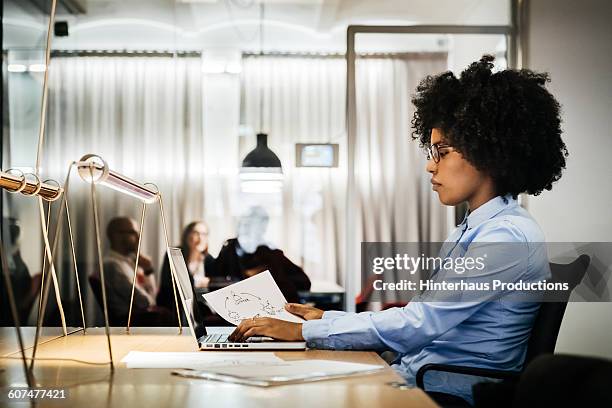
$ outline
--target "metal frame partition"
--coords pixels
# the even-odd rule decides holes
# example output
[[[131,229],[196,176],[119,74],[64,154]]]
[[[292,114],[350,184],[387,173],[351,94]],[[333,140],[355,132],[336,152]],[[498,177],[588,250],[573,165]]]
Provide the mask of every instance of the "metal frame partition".
[[[347,29],[347,46],[346,57],[347,79],[346,99],[347,137],[347,180],[346,213],[347,220],[345,231],[346,248],[345,273],[345,311],[355,312],[354,298],[358,293],[358,286],[352,274],[358,266],[357,261],[359,254],[354,252],[354,244],[351,237],[355,236],[356,228],[355,224],[349,221],[355,218],[356,214],[354,205],[355,201],[356,184],[355,173],[356,113],[356,77],[355,66],[357,54],[355,50],[355,38],[357,34],[493,34],[506,35],[508,47],[508,66],[512,68],[522,68],[526,59],[526,40],[523,27],[527,18],[527,0],[511,0],[511,25],[486,26],[436,25],[390,26],[349,25]]]
[[[100,230],[96,194],[96,184],[105,185],[127,195],[138,198],[142,203],[141,219],[138,236],[138,244],[126,330],[129,332],[131,323],[134,293],[144,218],[147,204],[158,203],[167,249],[169,241],[161,194],[155,185],[148,183],[139,183],[119,173],[112,171],[100,156],[93,154],[84,155],[80,160],[70,163],[64,186],[53,180],[41,180],[40,173],[43,155],[48,93],[48,76],[51,54],[52,29],[55,19],[57,0],[50,0],[51,4],[46,40],[44,77],[35,172],[27,174],[15,169],[0,172],[0,194],[3,190],[37,198],[45,253],[43,255],[43,269],[36,330],[31,356],[26,356],[19,318],[5,251],[0,233],[0,271],[4,279],[12,318],[14,322],[26,381],[29,387],[35,386],[34,367],[51,284],[53,284],[62,323],[63,336],[81,331],[86,335],[86,324],[84,315],[68,201],[68,187],[71,170],[76,167],[83,181],[90,182],[97,258],[100,276],[105,328],[109,357],[108,363],[112,373],[114,366],[111,344],[103,260],[101,252]],[[70,238],[70,245],[83,327],[68,332],[65,320],[54,263],[62,225],[62,214],[65,209]],[[49,231],[51,209],[49,205],[47,217],[43,205],[43,200],[48,202],[60,200],[54,232]],[[182,331],[182,326],[176,291],[176,281],[175,272],[171,265],[171,275],[180,335]],[[192,55],[188,53],[172,53],[171,55]],[[127,55],[140,55],[137,53],[127,53]],[[94,52],[89,53],[85,55],[98,55]]]

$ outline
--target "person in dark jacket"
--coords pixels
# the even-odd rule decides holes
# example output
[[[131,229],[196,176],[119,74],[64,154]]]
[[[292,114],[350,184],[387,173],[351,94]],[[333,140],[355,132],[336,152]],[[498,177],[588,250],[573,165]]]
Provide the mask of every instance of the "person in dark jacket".
[[[34,280],[31,276],[28,268],[21,255],[20,248],[20,238],[21,230],[19,221],[15,218],[10,217],[4,219],[8,226],[8,238],[6,253],[8,270],[14,297],[15,298],[20,324],[25,325],[28,315],[37,293],[33,290]],[[10,312],[10,305],[8,301],[7,290],[4,279],[0,277],[0,326],[14,326],[13,318]]]
[[[298,291],[306,291],[310,289],[311,283],[309,278],[300,267],[287,258],[281,250],[271,248],[263,239],[268,222],[268,215],[262,207],[253,207],[248,214],[240,220],[238,228],[238,237],[227,240],[224,244],[218,256],[216,263],[216,269],[206,275],[215,280],[238,281],[252,276],[268,269],[288,302],[298,302]]]
[[[268,269],[288,302],[299,302],[298,291],[306,291],[310,289],[311,284],[310,280],[303,270],[288,259],[280,249],[272,249],[265,245],[258,246],[254,253],[250,254],[245,252],[240,246],[238,239],[234,238],[226,241],[217,258],[217,278],[224,278],[229,281],[237,281],[248,278]]]

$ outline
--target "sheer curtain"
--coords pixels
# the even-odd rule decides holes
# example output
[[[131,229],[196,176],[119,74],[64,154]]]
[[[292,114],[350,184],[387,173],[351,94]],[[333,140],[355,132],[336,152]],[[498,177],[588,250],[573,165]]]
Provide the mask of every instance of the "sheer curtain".
[[[446,69],[446,54],[401,54],[401,57],[373,58],[360,58],[356,62],[357,142],[355,148],[355,167],[358,201],[356,205],[363,221],[359,223],[361,241],[408,242],[445,240],[446,236],[446,209],[439,204],[436,194],[432,192],[429,177],[425,175],[425,155],[419,150],[418,142],[411,139],[411,122],[414,111],[411,99],[419,82],[427,75],[441,72]]]
[[[285,176],[285,186],[282,196],[282,211],[271,226],[270,236],[293,261],[302,265],[311,278],[344,283],[346,163],[345,102],[346,66],[343,58],[315,57],[248,57],[243,63],[243,123],[269,134],[269,146],[281,159]],[[357,236],[350,239],[356,244],[355,253],[358,257],[360,241],[437,241],[446,238],[446,211],[432,193],[428,179],[424,174],[425,160],[416,143],[410,139],[413,109],[410,99],[419,81],[428,74],[438,73],[446,69],[446,54],[403,54],[377,58],[360,58],[357,62],[357,108],[358,124],[355,167],[357,186],[357,201],[348,204],[357,206]],[[332,142],[340,144],[340,166],[334,169],[317,169],[295,168],[295,145],[299,142]],[[251,135],[241,143],[241,158],[253,147],[256,139]],[[360,282],[359,271],[352,271],[350,275]],[[263,107],[263,125],[260,125],[260,102]]]
[[[111,168],[139,181],[156,183],[163,194],[171,244],[177,244],[181,228],[193,219],[205,218],[205,179],[201,59],[192,57],[54,57],[51,64],[48,126],[42,175],[63,181],[70,162],[87,153],[97,153],[107,160]],[[283,193],[268,200],[279,208],[272,210],[268,239],[294,262],[302,266],[312,279],[344,284],[346,181],[345,87],[346,70],[344,58],[308,57],[266,57],[244,57],[241,90],[242,124],[252,129],[252,133],[240,137],[237,155],[242,159],[255,145],[254,133],[262,129],[269,134],[269,146],[281,159],[285,177]],[[357,69],[358,132],[356,150],[357,201],[349,203],[358,207],[356,243],[363,241],[394,241],[443,240],[446,235],[446,213],[432,194],[424,170],[424,160],[416,142],[410,141],[411,97],[421,77],[446,69],[446,56],[434,54],[419,55],[359,59]],[[70,202],[83,286],[87,275],[96,269],[91,208],[86,184],[73,174],[71,180]],[[338,169],[295,168],[295,146],[297,142],[330,142],[340,144],[340,160]],[[140,202],[101,186],[98,191],[101,213],[102,238],[107,248],[104,227],[111,217],[125,214],[139,220]],[[157,207],[149,206],[144,232],[143,249],[159,265],[164,254],[165,244]],[[69,268],[68,243],[64,235],[61,281],[66,290],[74,288],[74,280]],[[236,200],[246,206],[257,202],[252,195]],[[260,92],[263,96],[263,123],[260,123]],[[359,281],[359,271],[350,273]],[[234,163],[235,155],[226,164]]]
[[[156,183],[163,196],[171,244],[177,245],[182,227],[189,222],[204,217],[204,165],[203,160],[201,59],[192,57],[175,57],[104,56],[100,57],[53,57],[49,72],[49,99],[48,128],[43,165],[43,173],[63,183],[69,163],[88,153],[95,153],[104,158],[112,169],[137,181]],[[88,185],[72,172],[69,196],[72,222],[81,269],[81,285],[87,287],[87,275],[96,269],[92,214]],[[100,185],[98,192],[102,241],[108,249],[105,226],[112,217],[124,215],[140,220],[141,203],[132,198]],[[165,253],[165,244],[158,206],[148,206],[142,246],[142,251],[153,259],[155,265],[160,265]],[[74,288],[73,274],[60,267],[62,285]],[[68,243],[65,238],[60,247],[65,251],[61,265],[70,265],[67,255]],[[67,292],[76,296],[74,290]]]
[[[243,123],[255,133],[260,130],[268,134],[268,146],[280,157],[284,175],[284,188],[281,197],[269,197],[268,206],[271,218],[267,239],[277,246],[295,263],[302,266],[311,279],[339,282],[343,249],[343,210],[345,203],[346,156],[345,151],[345,61],[341,58],[289,57],[266,57],[248,57],[243,60]],[[299,143],[340,143],[340,162],[338,168],[295,168],[295,145]],[[240,158],[244,157],[255,145],[255,134],[249,134],[240,142]],[[260,119],[260,102],[263,108],[262,122]]]
[[[357,133],[355,150],[356,212],[359,216],[356,225],[356,236],[353,241],[353,251],[358,256],[360,242],[443,242],[448,234],[447,209],[440,204],[436,194],[431,189],[430,178],[425,172],[426,161],[417,141],[411,139],[411,122],[414,111],[411,99],[419,82],[427,75],[445,71],[447,66],[446,53],[408,53],[385,57],[368,57],[356,59],[356,70]],[[407,293],[401,299],[382,292],[383,301],[409,300],[411,294]],[[352,271],[355,282],[361,282],[360,271]]]

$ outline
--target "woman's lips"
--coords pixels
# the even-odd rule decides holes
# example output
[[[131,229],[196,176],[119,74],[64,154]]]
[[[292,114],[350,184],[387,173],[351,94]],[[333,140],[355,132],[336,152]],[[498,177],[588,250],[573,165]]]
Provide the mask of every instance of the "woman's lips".
[[[436,191],[437,188],[441,186],[441,184],[432,179],[431,181],[432,185],[432,190]]]

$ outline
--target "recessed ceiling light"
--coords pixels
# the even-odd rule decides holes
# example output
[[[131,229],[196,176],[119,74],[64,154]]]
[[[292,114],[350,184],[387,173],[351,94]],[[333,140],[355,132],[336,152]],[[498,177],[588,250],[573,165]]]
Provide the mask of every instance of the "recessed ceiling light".
[[[27,68],[26,65],[22,64],[9,64],[7,68],[9,72],[16,73],[21,73],[26,72]]]
[[[46,69],[46,65],[44,64],[30,64],[28,68],[29,71],[32,72],[44,72]]]

